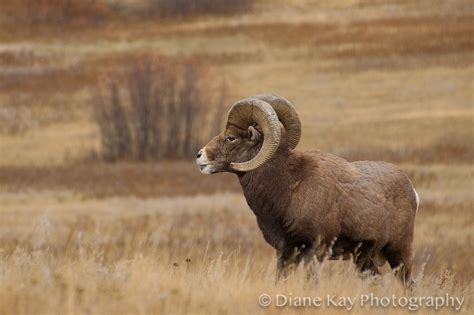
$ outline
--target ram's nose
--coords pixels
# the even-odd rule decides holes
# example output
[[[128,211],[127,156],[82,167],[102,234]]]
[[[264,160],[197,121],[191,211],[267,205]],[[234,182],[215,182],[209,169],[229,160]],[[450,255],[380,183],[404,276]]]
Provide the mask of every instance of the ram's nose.
[[[209,162],[207,158],[206,154],[203,147],[203,149],[199,150],[196,157],[196,163],[199,165],[205,165],[209,164]]]
[[[201,149],[197,154],[196,163],[198,166],[201,173],[206,174],[211,174],[213,173],[212,166],[211,167],[210,162],[208,159],[205,151],[203,150],[205,149]]]

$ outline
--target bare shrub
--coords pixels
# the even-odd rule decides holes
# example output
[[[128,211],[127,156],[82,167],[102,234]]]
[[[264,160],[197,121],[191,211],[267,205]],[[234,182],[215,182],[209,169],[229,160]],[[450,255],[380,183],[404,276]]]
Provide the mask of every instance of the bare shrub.
[[[150,0],[150,6],[152,10],[151,12],[163,17],[181,17],[199,15],[207,14],[211,15],[220,14],[233,14],[247,11],[251,9],[253,1],[251,0],[235,0],[231,1],[225,0],[195,0],[191,1],[187,0]]]
[[[110,82],[109,87],[109,93],[106,97],[102,96],[100,100],[100,107],[98,107],[95,113],[96,120],[100,129],[103,152],[104,159],[108,160],[123,159],[131,157],[131,131],[128,124],[128,119],[124,108],[120,99],[118,86],[116,82]]]
[[[218,93],[210,92],[216,90],[208,78],[208,70],[206,66],[191,60],[179,62],[161,58],[155,59],[148,58],[131,66],[126,72],[122,81],[118,79],[112,79],[98,92],[95,120],[99,127],[102,144],[102,158],[107,161],[124,160],[134,160],[179,159],[192,157],[203,143],[216,131],[215,125],[221,123],[222,108],[216,104],[223,104],[226,91],[224,83]]]

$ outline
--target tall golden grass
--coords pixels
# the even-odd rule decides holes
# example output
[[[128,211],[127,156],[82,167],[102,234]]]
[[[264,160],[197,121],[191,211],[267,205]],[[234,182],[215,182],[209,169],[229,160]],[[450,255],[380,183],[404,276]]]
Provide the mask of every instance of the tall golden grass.
[[[166,198],[139,201],[123,198],[100,201],[79,202],[70,196],[62,196],[63,201],[49,209],[41,210],[36,206],[20,209],[12,207],[0,216],[3,235],[0,256],[0,308],[3,314],[83,314],[92,313],[137,314],[183,314],[188,313],[211,314],[233,314],[289,311],[312,313],[315,308],[277,307],[260,307],[258,297],[265,293],[274,298],[278,293],[288,296],[320,297],[324,299],[329,295],[359,299],[352,312],[359,313],[373,312],[406,313],[407,307],[360,306],[361,295],[373,293],[377,297],[444,297],[448,295],[464,299],[462,310],[469,312],[474,284],[468,280],[474,273],[474,268],[467,261],[462,276],[456,275],[445,263],[442,253],[423,251],[426,240],[422,233],[417,233],[415,243],[416,287],[408,293],[387,268],[381,278],[359,275],[350,263],[339,261],[326,261],[319,265],[315,274],[300,268],[286,280],[276,281],[276,257],[272,249],[263,241],[252,214],[247,210],[242,196],[233,194],[218,194],[205,196]],[[323,304],[320,309],[324,312],[337,313],[345,309]],[[429,214],[423,214],[424,220],[418,222],[419,229],[431,228],[428,220]],[[452,259],[467,259],[454,251],[459,243],[450,245]],[[416,313],[427,314],[434,312],[432,307],[421,305]],[[472,217],[468,208],[458,208],[455,212]],[[439,313],[454,313],[453,306],[444,306]],[[445,213],[451,210],[438,204],[439,211]],[[433,206],[424,206],[419,211],[432,211]],[[30,195],[31,200],[41,197]]]

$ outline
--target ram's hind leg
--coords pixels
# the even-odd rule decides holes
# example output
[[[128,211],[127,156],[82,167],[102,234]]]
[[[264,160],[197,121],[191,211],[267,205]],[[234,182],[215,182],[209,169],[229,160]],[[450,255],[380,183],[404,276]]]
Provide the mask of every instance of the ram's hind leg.
[[[411,247],[407,246],[401,249],[393,247],[393,246],[389,244],[384,247],[383,251],[392,269],[395,273],[396,277],[407,287],[411,287],[414,283],[411,277],[412,262],[411,259]]]
[[[374,260],[375,241],[363,241],[361,246],[357,248],[356,252],[354,254],[354,261],[357,267],[357,270],[362,273],[366,273],[368,272],[372,275],[379,275],[380,273],[376,264]]]

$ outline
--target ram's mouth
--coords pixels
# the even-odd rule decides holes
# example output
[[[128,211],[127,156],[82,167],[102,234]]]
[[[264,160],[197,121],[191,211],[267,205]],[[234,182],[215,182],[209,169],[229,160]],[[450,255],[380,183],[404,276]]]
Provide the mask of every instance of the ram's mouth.
[[[213,174],[214,172],[214,168],[209,164],[198,164],[199,169],[202,174],[207,174],[205,175]]]

